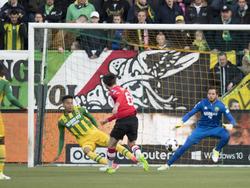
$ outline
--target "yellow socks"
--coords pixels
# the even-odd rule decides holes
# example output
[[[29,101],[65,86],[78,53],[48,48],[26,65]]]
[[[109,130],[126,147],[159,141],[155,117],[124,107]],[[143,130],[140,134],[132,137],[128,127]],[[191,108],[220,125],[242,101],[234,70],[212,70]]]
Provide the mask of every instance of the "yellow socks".
[[[0,140],[0,173],[3,173],[5,158],[5,145],[1,144],[1,137]]]
[[[116,150],[124,156],[136,163],[137,163],[137,160],[135,156],[127,149],[123,146],[119,144],[117,144],[116,149]]]
[[[0,163],[0,174],[2,174],[4,169],[4,163]]]
[[[101,156],[94,152],[90,151],[89,151],[87,155],[89,158],[97,162],[97,163],[104,164],[106,165],[107,163],[107,159]]]
[[[138,162],[135,156],[127,149],[123,146],[119,144],[117,144],[116,149],[119,153],[136,163]],[[96,153],[91,151],[89,151],[86,155],[91,159],[97,162],[97,163],[104,164],[104,165],[108,164],[108,163],[107,159]]]

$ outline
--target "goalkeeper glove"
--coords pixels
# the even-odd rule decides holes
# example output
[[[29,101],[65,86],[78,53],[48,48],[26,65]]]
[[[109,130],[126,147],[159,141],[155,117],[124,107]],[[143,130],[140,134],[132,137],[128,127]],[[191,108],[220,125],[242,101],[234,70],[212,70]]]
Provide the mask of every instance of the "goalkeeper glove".
[[[229,131],[231,131],[233,129],[233,125],[231,124],[223,124],[223,127]]]
[[[175,129],[181,128],[184,127],[184,124],[182,120],[180,123],[176,124]]]

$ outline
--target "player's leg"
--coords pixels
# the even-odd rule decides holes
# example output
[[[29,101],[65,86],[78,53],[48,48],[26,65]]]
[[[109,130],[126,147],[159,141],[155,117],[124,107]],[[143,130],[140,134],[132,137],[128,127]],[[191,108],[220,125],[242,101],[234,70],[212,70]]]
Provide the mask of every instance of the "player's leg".
[[[7,180],[11,178],[3,174],[4,169],[4,165],[6,154],[4,139],[4,126],[1,114],[0,115],[0,180],[5,180],[5,179]]]
[[[134,155],[125,147],[119,144],[117,144],[116,147],[117,152],[118,152],[129,159],[135,163],[139,162],[138,161],[136,157],[134,156],[136,155]]]
[[[113,164],[116,154],[116,146],[119,140],[120,139],[114,138],[119,136],[116,136],[119,134],[114,134],[114,128],[111,133],[112,133],[113,136],[110,137],[108,145],[107,154],[108,165],[107,172],[108,173],[110,174],[115,173],[115,169],[111,167],[114,165]],[[113,137],[114,136],[116,137]]]
[[[135,116],[127,118],[126,123],[127,131],[126,129],[126,134],[128,138],[128,146],[130,147],[136,158],[143,166],[144,170],[147,171],[149,170],[149,166],[147,161],[142,153],[140,148],[136,143],[137,138],[138,134],[138,118]]]
[[[107,164],[107,159],[104,157],[103,157],[95,152],[96,146],[96,141],[98,138],[98,136],[93,132],[88,135],[79,139],[78,140],[79,145],[81,146],[83,151],[89,158],[98,163],[103,164]]]
[[[194,144],[200,143],[199,142],[203,137],[204,139],[204,134],[202,129],[198,128],[197,127],[187,139],[183,145],[175,151],[174,155],[167,161],[167,164],[162,166],[158,168],[159,171],[168,169],[171,165],[181,157],[185,152],[186,151]]]
[[[105,133],[99,130],[96,130],[91,133],[92,136],[91,137],[92,140],[95,144],[96,145],[103,147],[107,147],[109,142],[109,136]],[[107,158],[103,158],[102,156],[102,159],[105,159],[105,163],[101,163],[106,165],[101,167],[98,169],[101,171],[107,171],[108,167],[108,162]],[[115,170],[119,168],[119,165],[118,165],[114,163],[113,162],[112,168],[116,169]]]
[[[139,161],[145,171],[148,171],[149,170],[149,166],[147,161],[141,151],[140,147],[137,145],[135,140],[131,141],[129,139],[128,144],[135,156],[137,161]]]
[[[209,136],[215,137],[220,139],[218,144],[217,145],[213,150],[212,157],[213,162],[217,163],[219,159],[219,155],[222,149],[228,142],[230,138],[229,132],[225,129],[222,127],[217,127],[215,128],[210,131],[210,135]]]
[[[107,163],[107,159],[96,153],[92,148],[92,146],[85,145],[84,147],[83,145],[83,151],[88,157],[94,161],[98,162],[97,163],[106,165]]]
[[[96,144],[100,146],[107,147],[108,147],[110,137],[105,133],[99,130],[97,130],[95,134],[96,135],[98,139],[96,140]],[[134,162],[138,162],[137,161],[135,157],[128,149],[123,146],[119,144],[117,144],[115,149],[117,149],[115,150],[121,154]]]
[[[4,136],[0,134],[0,174],[3,173],[4,168],[5,156],[5,149],[4,140]]]
[[[5,153],[6,153],[5,149],[4,140],[4,136],[2,135],[0,135],[0,174],[3,174],[4,167],[5,157]]]
[[[115,172],[114,168],[113,170],[112,168],[113,162],[115,158],[116,154],[116,147],[119,140],[123,139],[123,138],[126,133],[126,126],[123,126],[121,122],[123,121],[121,120],[117,120],[113,129],[112,130],[110,134],[110,138],[109,140],[107,154],[108,164],[109,168],[108,168],[107,172],[110,173],[110,174]]]
[[[138,161],[142,157],[142,153],[140,148],[136,143],[137,138],[138,134],[138,120],[136,116],[128,118],[127,117],[124,121],[124,127],[126,127],[126,134],[128,138],[128,145],[131,149],[133,153],[137,159]]]
[[[225,129],[221,127],[220,130],[217,130],[218,132],[216,136],[217,136],[221,139],[220,140],[215,149],[220,152],[222,149],[228,142],[230,138],[230,136],[229,132]]]

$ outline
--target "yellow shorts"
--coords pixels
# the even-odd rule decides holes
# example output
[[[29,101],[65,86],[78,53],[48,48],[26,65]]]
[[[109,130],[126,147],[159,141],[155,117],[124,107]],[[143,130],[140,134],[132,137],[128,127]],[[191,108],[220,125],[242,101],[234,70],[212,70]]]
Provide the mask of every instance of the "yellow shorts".
[[[4,137],[5,133],[4,135],[4,127],[3,120],[0,112],[0,137]]]
[[[83,149],[87,147],[88,147],[93,151],[95,150],[97,145],[100,146],[107,147],[108,145],[109,140],[109,136],[105,133],[97,129],[92,131],[87,135],[78,139],[77,138],[78,143]]]

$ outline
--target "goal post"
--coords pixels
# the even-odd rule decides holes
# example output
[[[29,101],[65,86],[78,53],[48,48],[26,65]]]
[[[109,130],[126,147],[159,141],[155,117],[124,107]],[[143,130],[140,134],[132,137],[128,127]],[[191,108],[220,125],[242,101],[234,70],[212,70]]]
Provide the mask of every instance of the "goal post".
[[[28,54],[29,52],[28,61],[28,99],[32,99],[30,100],[28,100],[28,167],[34,167],[34,147],[35,143],[34,132],[35,123],[34,116],[35,111],[34,92],[34,86],[35,88],[34,81],[34,64],[35,60],[34,55],[34,28],[29,22],[28,33],[29,38],[28,45]]]
[[[28,167],[35,167],[35,124],[37,116],[35,89],[35,71],[36,53],[40,53],[35,47],[35,34],[38,29],[47,30],[49,36],[43,40],[49,42],[54,39],[53,31],[57,30],[62,39],[62,44],[65,45],[65,33],[69,32],[76,33],[81,32],[83,43],[87,44],[88,38],[95,38],[94,34],[85,32],[89,30],[108,31],[123,30],[129,34],[128,40],[120,42],[127,46],[123,49],[115,51],[110,50],[93,59],[89,58],[85,49],[69,51],[65,46],[61,46],[63,50],[58,52],[58,46],[43,45],[43,54],[37,55],[46,57],[46,65],[53,67],[47,71],[52,71],[46,74],[42,71],[38,74],[45,75],[49,84],[47,98],[54,102],[46,102],[44,114],[45,118],[43,127],[44,131],[43,148],[46,152],[42,152],[43,158],[42,164],[52,163],[50,154],[56,152],[57,146],[58,136],[56,122],[62,111],[57,109],[61,106],[60,97],[64,94],[70,94],[75,96],[75,102],[86,107],[99,120],[110,113],[111,103],[100,77],[108,71],[118,75],[118,82],[124,87],[131,89],[139,112],[138,116],[140,122],[138,144],[142,144],[143,150],[151,164],[161,164],[167,156],[163,141],[169,137],[176,138],[181,145],[192,129],[188,127],[183,130],[171,131],[174,124],[178,122],[183,114],[192,108],[201,98],[206,97],[206,89],[211,84],[221,84],[220,78],[210,76],[210,69],[216,64],[218,52],[207,49],[201,50],[186,48],[184,39],[176,35],[177,31],[203,31],[207,40],[214,40],[214,35],[209,32],[218,31],[229,31],[234,32],[236,45],[240,46],[243,42],[250,41],[250,36],[244,34],[244,41],[236,33],[250,32],[250,25],[233,25],[167,24],[101,24],[47,23],[29,23],[28,78]],[[222,99],[228,104],[231,99],[239,99],[243,96],[247,98],[240,101],[241,111],[235,111],[238,121],[249,117],[246,112],[250,107],[247,103],[249,96],[249,75],[246,75],[242,81],[236,84],[231,92],[223,93]],[[211,165],[210,156],[211,149],[217,142],[213,139],[206,139],[196,146],[186,155],[181,159],[179,164],[194,164]],[[248,156],[250,150],[248,144],[234,142],[229,146],[221,157],[221,164],[249,165]],[[154,40],[154,45],[137,44],[135,37],[138,33],[145,30],[156,38],[157,33],[162,32],[171,41],[166,49],[156,48]],[[76,158],[82,155],[77,145],[70,136],[66,136],[66,153],[59,163],[63,163],[71,157],[73,151]],[[227,53],[230,60],[236,63],[239,53],[237,48],[235,53],[231,48]],[[117,40],[106,36],[98,38],[97,46],[102,45],[102,41],[116,42]],[[241,131],[234,134],[242,134],[245,130],[249,131],[250,127],[242,124]],[[84,164],[94,164],[86,159],[78,162]],[[102,128],[107,134],[113,125],[113,123],[106,128]],[[71,164],[78,164],[76,159],[72,159]],[[195,119],[191,119],[189,124],[194,125]],[[103,148],[99,148],[97,152],[103,152]],[[126,49],[128,45],[134,48]],[[231,156],[236,159],[227,159]],[[57,130],[49,132],[52,128]],[[133,51],[136,46],[138,51]],[[177,44],[183,48],[176,47]],[[143,51],[139,50],[142,46]]]

